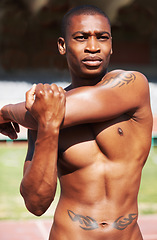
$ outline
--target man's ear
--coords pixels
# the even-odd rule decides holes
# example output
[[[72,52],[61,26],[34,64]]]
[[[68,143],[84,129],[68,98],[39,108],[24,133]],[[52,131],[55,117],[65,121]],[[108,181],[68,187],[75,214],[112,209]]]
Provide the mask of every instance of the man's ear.
[[[62,55],[65,55],[66,53],[65,39],[61,37],[59,37],[58,41],[57,41],[59,53]]]

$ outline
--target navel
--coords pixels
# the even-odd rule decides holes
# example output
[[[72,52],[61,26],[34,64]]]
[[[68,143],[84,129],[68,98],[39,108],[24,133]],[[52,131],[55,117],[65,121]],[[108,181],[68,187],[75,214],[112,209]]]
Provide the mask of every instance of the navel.
[[[102,223],[99,223],[100,227],[104,228],[104,227],[108,226],[108,223],[104,222],[100,222]]]
[[[123,136],[123,130],[120,128],[118,128],[118,134],[121,136]]]

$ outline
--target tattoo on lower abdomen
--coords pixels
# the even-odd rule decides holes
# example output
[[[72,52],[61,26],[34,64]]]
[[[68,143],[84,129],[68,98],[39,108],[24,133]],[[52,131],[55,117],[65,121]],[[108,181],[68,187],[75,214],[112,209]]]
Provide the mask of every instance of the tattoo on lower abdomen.
[[[79,223],[79,227],[83,229],[84,230],[93,230],[99,227],[98,226],[98,225],[96,221],[94,221],[96,220],[88,216],[84,216],[82,215],[76,214],[72,211],[71,210],[67,210],[68,212],[69,217],[70,217],[73,222],[77,222]]]
[[[112,225],[113,227],[119,230],[123,230],[129,226],[136,218],[137,220],[137,214],[129,214],[127,218],[124,218],[124,216],[121,216],[117,219],[116,220]]]
[[[127,73],[129,72],[125,73],[127,72],[123,73],[118,73],[116,76],[108,78],[109,79],[105,79],[100,82],[102,86],[103,85],[108,85],[112,88],[117,87],[122,87],[124,85],[128,85],[130,83],[135,81],[136,77],[133,73]]]
[[[68,214],[70,218],[73,222],[77,222],[79,223],[79,227],[83,229],[84,230],[93,230],[99,228],[99,225],[96,220],[88,216],[82,216],[84,215],[77,214],[70,210],[67,210]],[[118,230],[123,230],[127,228],[136,218],[137,220],[137,214],[129,214],[128,217],[121,216],[115,220],[115,221],[112,225],[112,227]]]

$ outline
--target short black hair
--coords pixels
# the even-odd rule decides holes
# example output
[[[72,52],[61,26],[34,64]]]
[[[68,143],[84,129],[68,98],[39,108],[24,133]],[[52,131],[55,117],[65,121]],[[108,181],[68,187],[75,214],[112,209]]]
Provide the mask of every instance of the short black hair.
[[[107,15],[106,15],[104,11],[97,7],[93,5],[80,5],[82,6],[78,6],[71,9],[65,14],[62,20],[61,27],[61,31],[62,37],[66,38],[66,33],[67,27],[70,23],[70,21],[69,21],[71,17],[75,16],[84,15],[94,15],[98,14],[103,16],[107,19],[110,26],[111,28],[111,24],[109,19]]]

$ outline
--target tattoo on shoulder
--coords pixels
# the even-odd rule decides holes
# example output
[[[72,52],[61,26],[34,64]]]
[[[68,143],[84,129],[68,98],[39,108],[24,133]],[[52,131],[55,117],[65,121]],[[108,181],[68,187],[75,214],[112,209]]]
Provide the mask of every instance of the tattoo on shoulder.
[[[70,218],[73,222],[78,222],[80,228],[82,228],[84,230],[93,230],[99,228],[99,225],[97,221],[93,218],[89,216],[85,216],[78,214],[77,214],[70,210],[67,210],[68,214]],[[123,230],[127,228],[136,218],[137,220],[137,214],[132,214],[134,213],[130,214],[129,213],[128,217],[121,216],[115,220],[115,221],[112,225],[112,227],[118,230]]]
[[[129,214],[128,217],[125,218],[124,216],[121,216],[118,218],[116,220],[112,225],[115,229],[122,230],[123,230],[129,226],[136,218],[137,220],[137,214]]]
[[[118,87],[122,87],[123,85],[127,85],[131,83],[132,82],[134,82],[136,78],[135,74],[134,74],[130,72],[125,72],[121,73],[118,73],[116,76],[112,77],[112,76],[108,78],[104,79],[99,83],[102,85],[108,85],[112,88]]]
[[[71,210],[67,210],[68,212],[69,217],[70,217],[73,222],[77,222],[79,223],[79,227],[83,229],[84,230],[93,230],[99,227],[98,226],[98,225],[96,221],[94,221],[96,220],[88,216],[84,216],[82,215],[76,214],[72,211]]]

